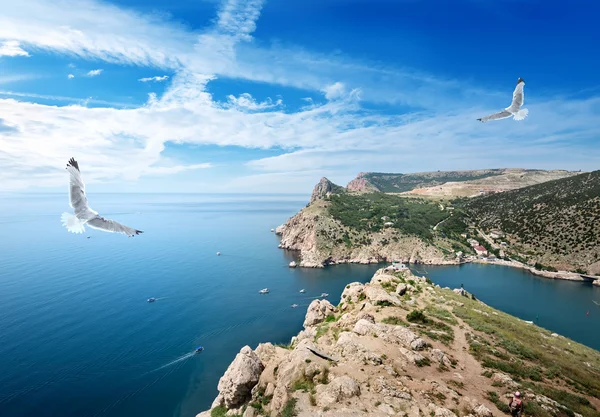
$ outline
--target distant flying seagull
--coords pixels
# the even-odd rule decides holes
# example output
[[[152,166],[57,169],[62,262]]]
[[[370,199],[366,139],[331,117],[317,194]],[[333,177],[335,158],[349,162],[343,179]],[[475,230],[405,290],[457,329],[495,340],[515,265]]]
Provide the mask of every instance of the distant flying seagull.
[[[84,184],[82,180],[81,175],[77,161],[71,158],[67,164],[66,168],[70,175],[70,188],[69,192],[70,198],[70,205],[74,210],[75,215],[64,212],[61,216],[62,225],[66,227],[69,232],[76,233],[83,233],[85,230],[84,225],[86,224],[92,228],[108,232],[122,233],[130,237],[144,232],[125,226],[115,221],[106,219],[98,215],[98,213],[88,207]]]
[[[519,78],[515,89],[513,93],[513,99],[511,105],[502,111],[482,118],[476,119],[484,123],[490,120],[495,120],[507,118],[513,116],[514,120],[519,121],[524,120],[527,116],[529,111],[526,108],[520,109],[524,102],[524,93],[523,89],[525,84],[523,79]]]

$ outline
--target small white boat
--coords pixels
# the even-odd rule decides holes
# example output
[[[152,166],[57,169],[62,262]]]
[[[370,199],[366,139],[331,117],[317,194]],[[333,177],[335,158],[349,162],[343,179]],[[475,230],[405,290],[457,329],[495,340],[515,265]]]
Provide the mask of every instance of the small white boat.
[[[269,231],[273,232],[276,230],[272,229]]]
[[[330,294],[326,293],[323,293],[322,292],[321,297],[326,297]]]
[[[219,252],[217,252],[217,256],[220,256],[222,254]]]
[[[259,291],[260,294],[265,294],[270,292],[268,288],[265,288]]]
[[[298,292],[302,293],[305,293],[305,289],[302,289]]]
[[[296,304],[292,304],[291,307],[294,308],[298,307],[298,305]]]

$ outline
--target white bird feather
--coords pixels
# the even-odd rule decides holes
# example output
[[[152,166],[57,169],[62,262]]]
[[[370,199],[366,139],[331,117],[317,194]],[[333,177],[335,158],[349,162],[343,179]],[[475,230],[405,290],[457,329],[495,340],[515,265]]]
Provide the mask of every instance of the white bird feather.
[[[122,233],[130,237],[143,233],[142,231],[123,225],[115,221],[103,218],[95,211],[89,207],[84,185],[77,161],[72,158],[68,161],[66,168],[70,175],[70,184],[69,189],[70,207],[74,209],[74,215],[69,213],[64,212],[61,216],[61,221],[70,233],[84,233],[86,224],[92,228],[108,232]]]
[[[513,94],[513,98],[510,106],[499,112],[477,119],[478,120],[484,123],[491,120],[495,120],[504,119],[513,116],[513,120],[519,121],[524,120],[528,115],[529,111],[525,108],[521,108],[524,102],[524,86],[525,84],[523,79],[519,78]]]

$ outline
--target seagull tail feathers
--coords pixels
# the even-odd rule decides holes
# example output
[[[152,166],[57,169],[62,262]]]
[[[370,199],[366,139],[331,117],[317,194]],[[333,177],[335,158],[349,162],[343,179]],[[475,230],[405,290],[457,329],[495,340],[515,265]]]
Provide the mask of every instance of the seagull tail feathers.
[[[523,120],[527,117],[529,112],[528,109],[524,108],[522,109],[521,109],[513,115],[514,119],[514,120],[519,121]]]
[[[84,223],[85,222],[81,222],[75,215],[68,213],[64,212],[61,216],[62,225],[66,227],[69,232],[79,234],[85,232]]]

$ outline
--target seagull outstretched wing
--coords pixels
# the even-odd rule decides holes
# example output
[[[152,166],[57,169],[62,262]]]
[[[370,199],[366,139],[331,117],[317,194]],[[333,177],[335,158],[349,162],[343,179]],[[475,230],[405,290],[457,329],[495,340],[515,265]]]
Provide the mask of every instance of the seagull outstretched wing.
[[[490,120],[495,120],[507,118],[513,115],[512,114],[509,110],[505,110],[480,118],[476,119],[484,123]]]
[[[502,111],[477,119],[478,120],[484,123],[490,120],[495,120],[507,118],[513,116],[515,120],[522,120],[526,118],[528,114],[528,109],[520,109],[524,102],[524,86],[525,84],[523,79],[519,77],[517,84],[513,93],[513,98],[510,106],[506,108]]]
[[[131,237],[144,232],[121,224],[117,222],[112,220],[106,219],[100,216],[96,216],[90,220],[88,220],[86,224],[92,228],[108,232],[121,233]]]
[[[513,93],[513,99],[511,105],[507,109],[514,113],[520,109],[524,102],[524,82],[520,79]]]
[[[68,162],[66,168],[70,175],[70,186],[69,190],[70,204],[76,214],[86,211],[88,208],[88,203],[85,191],[85,186],[83,182],[77,161],[72,157]]]

